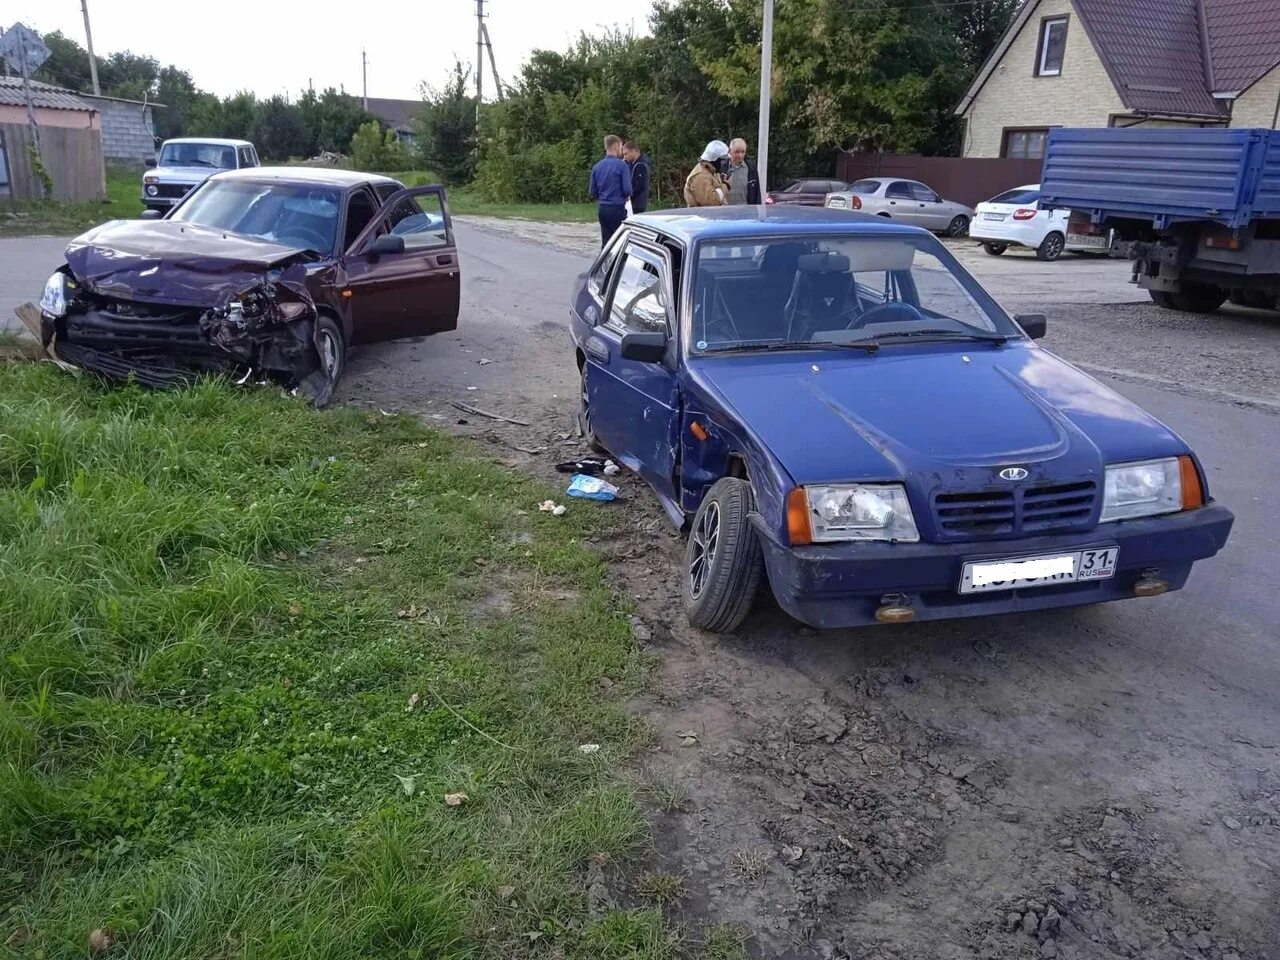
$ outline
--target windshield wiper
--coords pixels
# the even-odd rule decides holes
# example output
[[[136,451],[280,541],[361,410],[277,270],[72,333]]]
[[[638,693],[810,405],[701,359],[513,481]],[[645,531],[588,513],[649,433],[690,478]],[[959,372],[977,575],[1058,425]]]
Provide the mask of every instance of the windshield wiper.
[[[817,350],[860,349],[872,355],[881,347],[878,342],[869,340],[845,342],[823,341],[800,342],[782,341],[762,341],[741,341],[727,348],[706,352],[713,353],[722,353],[749,350],[761,350],[771,352]]]
[[[931,330],[903,331],[886,334],[876,337],[877,341],[884,342],[900,339],[926,338],[940,340],[969,340],[1002,344],[1011,340],[1013,336],[996,333],[986,333],[979,331],[967,332],[951,330]]]

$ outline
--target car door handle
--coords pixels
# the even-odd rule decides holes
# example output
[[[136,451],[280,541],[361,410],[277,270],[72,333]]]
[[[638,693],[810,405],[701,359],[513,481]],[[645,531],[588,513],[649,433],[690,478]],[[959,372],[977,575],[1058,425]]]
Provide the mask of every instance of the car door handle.
[[[453,259],[452,255],[444,254],[436,256],[435,260],[436,264],[441,266],[450,265],[453,263]]]
[[[608,364],[610,357],[610,352],[607,345],[598,337],[591,337],[586,342],[585,346],[586,352],[592,356],[592,358],[603,364]]]

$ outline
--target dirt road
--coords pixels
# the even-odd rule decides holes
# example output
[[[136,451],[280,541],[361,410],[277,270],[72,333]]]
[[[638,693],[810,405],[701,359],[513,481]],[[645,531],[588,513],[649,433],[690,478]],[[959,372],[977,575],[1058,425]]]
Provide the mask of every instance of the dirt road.
[[[1127,286],[1125,265],[1094,260],[1045,264],[1013,257],[982,259],[969,251],[997,296],[1012,310],[1041,310],[1050,316],[1049,347],[1096,372],[1184,434],[1205,459],[1214,493],[1238,513],[1229,549],[1198,567],[1186,589],[1168,597],[1081,610],[814,635],[763,602],[738,637],[717,639],[687,629],[678,607],[679,542],[639,483],[628,480],[626,504],[573,506],[624,512],[630,532],[599,545],[637,609],[637,638],[660,654],[662,675],[654,701],[636,705],[655,726],[655,745],[637,772],[652,800],[657,844],[651,868],[686,875],[683,914],[742,925],[762,957],[939,958],[1194,958],[1261,960],[1280,956],[1280,575],[1274,544],[1280,540],[1280,319],[1240,310],[1207,317],[1160,312]],[[464,311],[458,334],[367,349],[352,357],[345,399],[420,414],[452,430],[482,436],[512,463],[544,472],[576,446],[565,442],[576,381],[565,326],[570,286],[592,244],[574,229],[463,222]],[[451,399],[529,421],[527,429],[458,412]],[[40,279],[56,264],[27,264]]]

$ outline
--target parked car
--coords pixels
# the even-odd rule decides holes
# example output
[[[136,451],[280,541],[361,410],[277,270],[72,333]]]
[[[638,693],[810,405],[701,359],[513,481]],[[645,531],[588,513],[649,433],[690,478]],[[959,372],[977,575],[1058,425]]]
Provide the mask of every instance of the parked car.
[[[178,203],[191,189],[218,171],[260,166],[254,144],[241,140],[209,138],[174,138],[163,143],[157,157],[146,161],[148,171],[143,174],[142,201],[145,209],[166,212]]]
[[[1041,207],[1040,184],[1031,184],[1012,189],[978,205],[970,232],[970,237],[981,242],[987,253],[994,256],[1002,255],[1011,245],[1033,249],[1039,260],[1055,261],[1065,251],[1080,253],[1107,253],[1108,241],[1105,231],[1096,234],[1074,231],[1069,226],[1070,212],[1062,209],[1049,210]]]
[[[780,190],[768,192],[763,202],[768,205],[780,204],[785,205],[822,206],[828,193],[845,189],[845,182],[837,179],[813,178],[792,180]]]
[[[145,385],[164,386],[184,382],[197,372],[223,372],[239,379],[266,375],[297,385],[318,404],[327,403],[346,366],[347,346],[456,329],[459,307],[459,266],[445,192],[438,184],[409,189],[389,177],[331,169],[255,167],[216,174],[197,187],[165,218],[111,221],[73,239],[66,249],[66,263],[49,278],[41,301],[42,339],[60,360],[112,377],[134,377]]]
[[[685,210],[632,217],[581,278],[573,296],[569,327],[581,377],[580,422],[587,438],[648,481],[673,523],[689,533],[682,577],[686,614],[694,626],[727,633],[744,622],[764,575],[780,607],[797,619],[818,628],[983,615],[1158,595],[1184,586],[1194,562],[1214,555],[1226,542],[1234,516],[1211,499],[1204,470],[1185,440],[1114,391],[1035,343],[1047,327],[1044,315],[1009,316],[934,236],[919,228],[870,216],[776,207]]]
[[[834,192],[826,198],[825,206],[837,210],[859,211],[897,220],[952,237],[967,236],[974,213],[973,209],[963,204],[945,200],[933,189],[920,182],[886,177],[858,180],[844,190]]]

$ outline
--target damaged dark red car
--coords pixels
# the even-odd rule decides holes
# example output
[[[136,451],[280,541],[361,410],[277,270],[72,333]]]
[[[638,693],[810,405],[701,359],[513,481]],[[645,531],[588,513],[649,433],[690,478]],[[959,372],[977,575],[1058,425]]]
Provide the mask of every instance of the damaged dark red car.
[[[396,180],[376,175],[314,168],[250,168],[215,175],[196,188],[164,218],[110,221],[74,239],[66,249],[66,263],[49,278],[40,304],[41,340],[57,359],[97,373],[159,387],[179,385],[202,373],[225,374],[243,383],[268,378],[297,388],[319,406],[328,403],[344,370],[349,346],[456,330],[461,274],[445,193],[439,184],[408,189]]]

